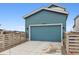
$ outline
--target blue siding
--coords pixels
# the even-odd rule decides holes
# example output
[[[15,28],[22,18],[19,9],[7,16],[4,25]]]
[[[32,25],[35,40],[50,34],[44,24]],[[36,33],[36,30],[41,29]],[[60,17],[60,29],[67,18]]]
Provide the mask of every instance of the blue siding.
[[[34,24],[58,24],[58,23],[62,23],[63,24],[63,33],[64,33],[64,31],[66,31],[66,19],[67,19],[67,15],[64,14],[61,14],[62,13],[50,12],[50,11],[45,11],[45,10],[41,11],[27,18],[26,18],[25,23],[26,23],[26,32],[27,32],[27,34],[29,34],[29,29],[27,29],[27,28],[29,28],[29,25],[34,25]],[[34,27],[34,28],[32,28],[32,38],[33,38],[33,40],[39,39],[38,40],[42,40],[42,38],[45,40],[48,40],[49,39],[50,42],[53,39],[54,41],[60,41],[60,37],[61,37],[61,35],[59,35],[61,31],[58,27],[50,27],[50,28],[48,27],[41,28],[41,27]],[[42,35],[40,38],[39,35]],[[46,33],[46,35],[44,34],[44,32]],[[44,29],[46,30],[45,32]],[[57,29],[59,29],[58,31]],[[38,35],[37,37],[36,35]],[[43,38],[42,36],[44,36]],[[52,38],[52,36],[54,37]],[[43,29],[43,30],[40,29]],[[49,30],[47,31],[47,30]],[[40,31],[42,31],[40,32]],[[38,33],[40,33],[38,34]],[[41,34],[41,33],[43,33]],[[62,35],[63,36],[63,34]],[[51,36],[51,35],[53,35]],[[46,28],[46,29],[45,28]],[[53,29],[53,30],[52,30]],[[48,34],[47,34],[48,33]],[[49,35],[49,36],[48,35]],[[47,38],[47,39],[46,38]],[[58,39],[59,38],[59,39]]]
[[[26,21],[27,26],[25,27],[29,27],[29,25],[36,24],[45,24],[43,23],[47,24],[51,24],[62,23],[64,27],[64,31],[66,31],[66,19],[67,15],[57,13],[53,12],[46,11],[42,11],[40,12],[35,14],[26,19],[27,23]],[[26,28],[27,32],[29,31],[27,30]]]
[[[33,40],[38,41],[38,40],[41,41],[47,41],[60,42],[61,40],[61,26],[55,25],[51,25],[53,26],[35,26],[31,27],[31,40],[35,41]]]

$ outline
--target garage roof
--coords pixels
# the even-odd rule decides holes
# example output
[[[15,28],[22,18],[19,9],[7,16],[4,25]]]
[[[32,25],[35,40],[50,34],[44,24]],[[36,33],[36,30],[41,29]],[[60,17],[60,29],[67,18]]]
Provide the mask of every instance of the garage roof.
[[[50,5],[46,8],[41,8],[32,12],[29,14],[23,16],[24,19],[35,14],[36,13],[41,11],[44,10],[48,11],[55,12],[63,14],[68,14],[68,12],[66,12],[64,8],[51,4],[52,5]],[[64,9],[64,11],[58,10],[53,9],[49,7],[53,7],[51,6],[58,7]]]

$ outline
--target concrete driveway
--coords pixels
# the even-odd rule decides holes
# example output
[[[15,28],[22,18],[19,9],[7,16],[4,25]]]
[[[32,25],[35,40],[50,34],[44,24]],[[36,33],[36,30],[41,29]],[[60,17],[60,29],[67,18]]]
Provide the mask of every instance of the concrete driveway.
[[[38,41],[28,41],[15,47],[8,50],[4,51],[0,53],[2,55],[46,55],[44,54],[49,55],[61,55],[61,44],[56,42],[52,42]],[[48,53],[44,52],[43,48],[44,49],[49,48],[47,47],[51,44],[52,44],[59,48],[60,49],[56,51],[58,52],[52,53]]]

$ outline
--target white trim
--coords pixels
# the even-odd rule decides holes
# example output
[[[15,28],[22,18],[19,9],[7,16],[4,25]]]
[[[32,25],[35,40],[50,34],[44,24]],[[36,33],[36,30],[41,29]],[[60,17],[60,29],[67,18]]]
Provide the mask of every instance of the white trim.
[[[37,10],[33,11],[30,13],[23,16],[23,18],[25,18],[29,16],[42,10],[48,10],[49,11],[61,13],[68,14],[68,12],[66,11],[54,10],[55,9],[46,8],[42,7],[44,8],[41,8]]]
[[[64,11],[58,10],[51,8],[53,9],[49,8],[44,8],[44,9],[56,12],[61,13],[68,14],[68,12]]]
[[[60,23],[56,24],[39,24],[29,25],[29,40],[31,40],[31,27],[34,26],[44,26],[55,25],[61,25],[61,45],[62,43],[63,35],[62,37],[63,31],[63,25]]]
[[[31,27],[29,25],[29,41],[31,38],[31,28],[30,30]]]
[[[22,17],[25,18],[33,14],[38,12],[44,8],[40,8],[40,9],[32,11],[31,13],[27,14],[26,14]]]
[[[31,26],[44,26],[55,25],[61,25],[62,27],[62,24],[60,23],[56,23],[58,24],[38,24],[28,25]]]
[[[64,35],[63,30],[63,25],[61,23],[61,44],[63,47],[63,39],[64,41],[63,37],[63,33]]]

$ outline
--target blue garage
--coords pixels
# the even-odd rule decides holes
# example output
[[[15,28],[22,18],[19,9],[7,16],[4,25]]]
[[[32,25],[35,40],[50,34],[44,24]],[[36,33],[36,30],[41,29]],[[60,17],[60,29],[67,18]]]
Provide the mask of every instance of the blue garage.
[[[30,38],[29,36],[30,40],[37,41],[50,41],[57,42],[61,42],[62,37],[61,33],[62,35],[62,24],[45,24],[43,25],[34,25],[30,26],[30,31],[29,29],[30,33],[29,31],[30,36],[29,34]]]
[[[64,33],[66,30],[66,21],[68,14],[66,10],[64,10],[66,9],[56,5],[51,4],[53,5],[49,5],[48,7],[42,8],[31,13],[26,15],[24,15],[25,23],[25,30],[27,38],[29,38],[29,40],[38,41],[46,41],[57,42],[61,42],[61,39],[65,38],[64,37]]]

